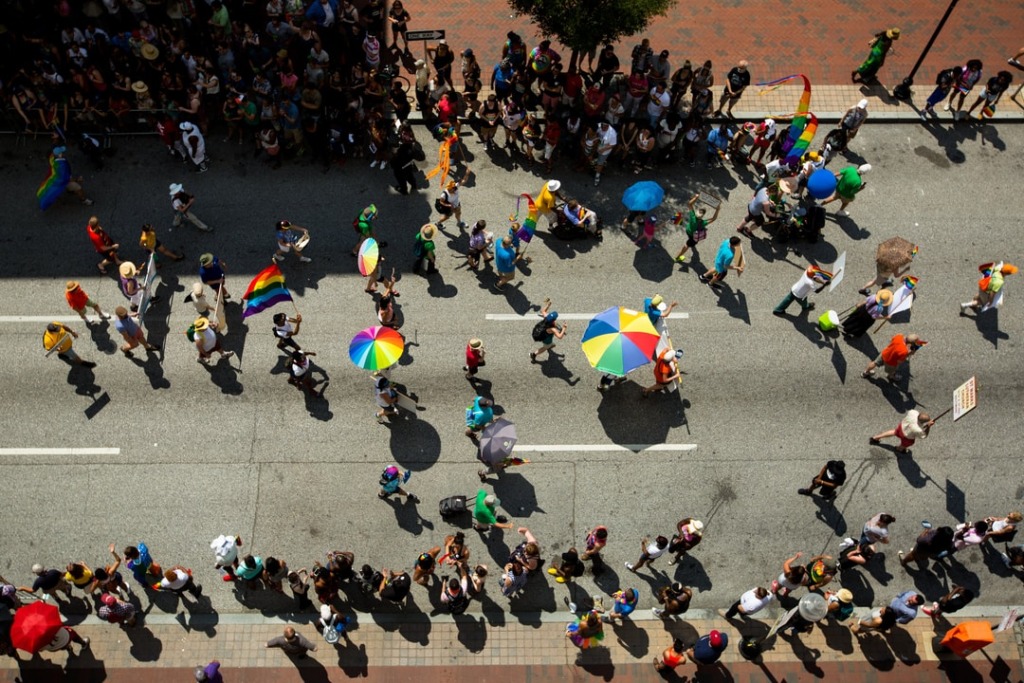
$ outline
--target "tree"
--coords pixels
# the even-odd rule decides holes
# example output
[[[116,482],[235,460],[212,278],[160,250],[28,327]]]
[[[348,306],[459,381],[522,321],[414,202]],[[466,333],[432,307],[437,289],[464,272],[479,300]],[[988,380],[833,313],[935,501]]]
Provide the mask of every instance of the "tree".
[[[575,65],[576,55],[591,51],[604,42],[613,42],[622,37],[636,34],[643,31],[654,16],[665,15],[666,11],[675,4],[677,0],[508,0],[510,6],[518,14],[528,16],[544,35],[556,36],[562,44],[571,49],[573,53],[571,63]]]

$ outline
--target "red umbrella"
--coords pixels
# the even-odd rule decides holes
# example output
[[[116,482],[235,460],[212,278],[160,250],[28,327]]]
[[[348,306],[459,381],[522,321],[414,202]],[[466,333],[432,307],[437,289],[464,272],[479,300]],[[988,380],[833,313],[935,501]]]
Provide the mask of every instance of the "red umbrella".
[[[18,609],[15,613],[10,633],[11,642],[17,648],[33,654],[37,652],[52,641],[62,626],[62,621],[58,608],[41,600],[39,600]]]

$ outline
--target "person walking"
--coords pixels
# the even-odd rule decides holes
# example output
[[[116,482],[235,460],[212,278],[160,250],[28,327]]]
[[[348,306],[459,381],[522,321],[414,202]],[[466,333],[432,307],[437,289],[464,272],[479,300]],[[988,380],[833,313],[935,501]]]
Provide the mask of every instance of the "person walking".
[[[280,648],[290,657],[299,659],[303,659],[307,657],[308,652],[317,652],[317,646],[302,635],[296,632],[293,627],[289,626],[284,628],[283,635],[275,637],[265,643],[265,648]]]
[[[463,229],[468,226],[462,219],[462,210],[461,199],[459,190],[469,177],[470,169],[468,166],[461,181],[449,180],[440,196],[435,202],[435,209],[442,215],[436,223],[438,228],[443,230],[444,222],[454,215],[458,228]]]
[[[922,607],[921,611],[933,619],[937,619],[944,614],[949,614],[957,612],[971,602],[976,597],[973,591],[967,588],[954,584],[951,590],[944,596],[937,601],[932,603],[931,607]]]
[[[687,240],[674,259],[678,263],[685,263],[687,253],[691,248],[696,252],[696,245],[707,237],[707,227],[717,220],[721,207],[721,202],[716,206],[713,214],[710,219],[705,219],[706,213],[706,208],[694,209],[700,197],[700,193],[695,193],[688,202],[688,214],[685,229]]]
[[[500,291],[510,282],[515,278],[516,270],[515,263],[522,258],[513,245],[513,239],[510,235],[505,235],[500,242],[495,245],[495,268],[498,278],[494,285],[495,288]]]
[[[155,227],[151,224],[147,223],[142,225],[139,242],[139,246],[148,254],[153,255],[157,268],[160,268],[159,259],[155,256],[158,253],[163,256],[170,258],[174,261],[179,261],[184,258],[184,254],[180,252],[175,252],[163,245],[161,241],[157,239]]]
[[[673,644],[664,650],[660,657],[655,657],[653,661],[654,668],[660,672],[673,671],[680,665],[686,662],[685,645],[681,639],[677,638],[673,640]]]
[[[822,554],[811,558],[806,567],[808,578],[808,582],[807,586],[809,591],[814,591],[830,583],[835,577],[838,568],[836,560],[831,556]]]
[[[641,554],[636,563],[625,562],[625,567],[629,570],[635,573],[645,565],[649,565],[656,559],[664,555],[667,550],[670,541],[665,537],[660,535],[652,542],[648,537],[644,537],[641,542]]]
[[[684,555],[695,548],[703,539],[704,523],[692,518],[684,518],[677,523],[677,532],[673,536],[668,547],[668,552],[675,556],[668,564],[674,565],[679,563]]]
[[[358,216],[354,219],[352,224],[357,236],[357,240],[353,248],[350,253],[351,257],[356,257],[363,242],[369,238],[375,238],[374,231],[374,222],[378,215],[377,207],[373,203],[362,210]],[[379,246],[382,248],[387,246],[385,242],[378,241]]]
[[[297,243],[301,241],[309,242],[309,230],[303,227],[291,224],[288,220],[280,220],[275,227],[276,235],[277,249],[272,258],[278,262],[282,262],[287,254],[292,251],[298,256],[300,262],[309,263],[312,259],[302,254],[302,248]]]
[[[814,265],[809,265],[795,284],[791,287],[790,291],[773,310],[773,314],[780,317],[785,315],[788,308],[794,301],[798,302],[802,311],[812,311],[816,305],[808,300],[810,292],[819,293],[831,282],[831,275]]]
[[[641,398],[647,399],[654,392],[667,393],[676,382],[680,380],[681,374],[679,363],[683,355],[683,351],[667,348],[659,353],[653,368],[655,383],[642,389]]]
[[[396,465],[390,465],[383,470],[379,482],[381,488],[377,496],[382,499],[387,499],[392,495],[397,494],[406,498],[408,502],[416,503],[420,500],[413,494],[402,488],[402,484],[408,481],[411,476],[411,471],[407,470],[402,474]]]
[[[893,382],[900,380],[898,372],[899,367],[908,360],[927,343],[914,333],[907,335],[897,334],[892,337],[890,343],[882,350],[877,358],[869,363],[862,375],[865,379],[874,377],[876,368],[883,366],[888,381]]]
[[[381,375],[376,378],[374,386],[376,404],[378,408],[375,412],[375,416],[379,424],[385,425],[389,424],[390,418],[398,416],[398,393],[386,376]]]
[[[480,489],[477,493],[473,513],[473,528],[478,531],[489,531],[492,527],[503,529],[512,529],[514,525],[502,516],[496,515],[495,511],[501,502],[492,494],[488,494],[486,490]]]
[[[745,89],[749,86],[751,78],[747,68],[749,63],[745,60],[741,60],[738,64],[729,71],[726,77],[726,81],[717,110],[713,113],[713,117],[720,117],[724,106],[727,117],[733,118],[732,111],[735,104],[741,97]]]
[[[546,299],[540,313],[542,320],[535,325],[532,333],[533,341],[542,343],[540,347],[530,353],[531,362],[536,363],[538,355],[550,351],[555,345],[555,340],[564,338],[568,326],[564,323],[557,325],[558,311],[550,311],[551,303],[550,299]]]
[[[115,310],[116,318],[114,324],[116,331],[120,333],[125,342],[120,348],[123,354],[129,358],[133,356],[132,350],[141,345],[148,353],[159,351],[161,346],[149,342],[141,326],[129,314],[128,310],[122,306],[118,306]]]
[[[878,445],[884,439],[895,437],[901,442],[895,450],[899,454],[907,453],[910,447],[914,445],[917,439],[923,439],[927,437],[934,422],[927,413],[911,409],[906,414],[899,424],[893,429],[879,433],[869,438],[869,444]]]
[[[198,275],[202,283],[210,287],[221,296],[223,302],[231,299],[230,295],[226,289],[226,275],[227,263],[211,253],[205,253],[200,256],[199,262],[200,264]]]
[[[486,353],[483,342],[478,338],[471,338],[468,343],[465,350],[465,358],[466,364],[462,368],[467,379],[473,380],[478,373],[478,369],[486,364],[485,357]]]
[[[823,466],[818,475],[813,478],[811,484],[806,488],[798,489],[797,493],[801,495],[812,496],[815,489],[820,488],[822,499],[831,500],[835,498],[838,488],[844,484],[846,480],[845,462],[841,460],[830,460]]]
[[[956,551],[953,545],[955,533],[951,527],[944,526],[926,529],[919,534],[912,549],[905,553],[901,550],[897,553],[901,566],[906,569],[909,562],[918,562],[945,557]]]
[[[43,335],[42,344],[48,355],[55,352],[59,357],[71,363],[87,368],[93,368],[97,365],[93,362],[84,360],[73,350],[73,339],[77,339],[79,335],[70,328],[60,322],[54,321],[47,325]]]
[[[235,355],[233,351],[226,351],[222,348],[221,339],[216,332],[219,323],[210,320],[205,317],[197,317],[192,326],[194,332],[193,341],[198,353],[197,362],[205,365],[209,365],[209,360],[214,352],[218,353],[221,359],[228,359]]]
[[[707,666],[717,662],[728,645],[728,637],[726,633],[716,630],[712,630],[706,635],[699,638],[686,652],[687,658],[698,666]]]
[[[745,616],[750,616],[762,610],[775,599],[775,595],[763,587],[758,586],[743,593],[737,601],[725,612],[724,617],[730,620],[738,614]]]
[[[494,420],[493,401],[482,396],[476,396],[471,406],[467,407],[465,414],[466,427],[465,435],[475,442],[479,442],[480,434],[484,428]]]
[[[85,308],[92,308],[101,319],[107,320],[111,317],[104,313],[99,306],[81,287],[80,282],[73,280],[66,281],[65,298],[70,308],[77,313],[86,325],[90,323],[85,312]]]
[[[1004,284],[1005,277],[1018,272],[1018,267],[1003,262],[989,263],[980,265],[978,269],[982,276],[978,282],[978,292],[972,300],[960,304],[960,315],[965,317],[967,309],[971,309],[977,312],[982,312],[1000,304],[998,298]]]
[[[173,214],[172,228],[181,226],[183,222],[187,221],[200,230],[205,232],[209,232],[214,229],[201,220],[191,211],[195,203],[195,196],[185,192],[182,184],[178,183],[173,183],[169,185],[169,192],[171,199]]]
[[[433,240],[435,233],[435,226],[429,223],[422,226],[415,236],[413,246],[413,253],[415,260],[413,267],[413,272],[417,273],[422,269],[427,276],[438,272],[436,265],[436,261],[435,244]]]
[[[656,595],[657,600],[664,607],[660,608],[652,608],[652,614],[656,617],[663,618],[667,616],[676,616],[685,613],[688,609],[692,596],[692,590],[677,581],[660,588]]]
[[[121,261],[117,253],[119,246],[100,224],[99,220],[97,216],[93,216],[88,220],[87,227],[87,233],[97,253],[101,255],[102,259],[97,266],[101,274],[107,274],[106,267],[111,264],[120,266]]]
[[[862,337],[869,329],[876,319],[888,319],[890,308],[893,302],[893,293],[887,289],[881,289],[873,295],[869,295],[861,302],[851,308],[845,317],[841,318],[840,326],[843,336],[849,339]]]
[[[40,563],[35,563],[31,569],[36,578],[31,586],[19,586],[16,590],[35,595],[40,591],[44,600],[47,595],[57,600],[57,591],[63,591],[69,600],[71,596],[71,584],[65,579],[65,573],[57,569],[48,569]]]
[[[164,571],[162,579],[157,583],[153,584],[152,589],[159,591],[167,591],[172,592],[180,596],[187,592],[197,599],[202,596],[202,586],[194,582],[192,571],[181,565],[176,565]]]
[[[851,82],[856,83],[862,83],[871,84],[877,81],[877,72],[883,65],[888,54],[892,49],[893,42],[900,38],[901,33],[899,28],[895,27],[876,34],[870,43],[870,51],[868,56],[858,68],[851,72]]]
[[[206,152],[205,139],[202,133],[197,126],[190,122],[186,121],[179,124],[179,128],[182,132],[182,142],[195,171],[202,173],[206,172],[209,168],[208,159]]]
[[[849,204],[853,202],[857,195],[868,183],[861,178],[873,169],[870,164],[863,164],[858,167],[849,166],[834,174],[837,180],[835,192],[832,196],[821,203],[822,207],[839,199],[841,203],[838,215],[846,217],[850,215],[846,208]]]
[[[235,580],[235,571],[239,565],[238,551],[242,544],[241,536],[231,536],[222,534],[211,542],[210,548],[215,552],[215,563],[214,568],[221,572],[223,581],[228,582]]]
[[[741,276],[745,268],[745,259],[741,245],[741,239],[735,235],[722,241],[716,254],[714,265],[703,274],[698,276],[700,281],[714,290],[718,288],[719,283],[725,278],[729,270],[734,270]]]
[[[879,513],[874,516],[864,524],[858,547],[863,551],[866,546],[877,543],[890,544],[889,531],[889,525],[896,521],[895,517],[887,513]]]
[[[626,588],[618,591],[613,594],[613,605],[611,611],[602,616],[602,620],[610,624],[615,624],[616,620],[623,620],[634,612],[639,600],[639,591],[634,588]]]
[[[277,340],[277,348],[282,351],[289,347],[294,351],[302,351],[302,349],[293,338],[299,333],[302,321],[302,315],[297,313],[295,317],[289,317],[284,313],[277,313],[272,317],[273,325],[273,332],[274,336]]]
[[[486,221],[481,219],[475,223],[470,233],[468,249],[466,257],[468,266],[475,270],[482,259],[485,264],[493,260],[494,256],[490,253],[490,249],[494,242],[493,237],[486,229]]]

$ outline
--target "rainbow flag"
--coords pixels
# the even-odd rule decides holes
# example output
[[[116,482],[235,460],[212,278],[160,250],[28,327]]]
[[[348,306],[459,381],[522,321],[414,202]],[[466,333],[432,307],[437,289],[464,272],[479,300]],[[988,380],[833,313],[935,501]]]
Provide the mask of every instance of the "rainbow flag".
[[[906,276],[901,279],[904,285],[908,290],[912,290],[917,286],[915,285],[919,282],[919,278],[912,276]]]
[[[276,264],[273,264],[259,273],[251,282],[243,297],[245,308],[243,312],[243,318],[259,313],[283,301],[293,301],[289,291],[286,287],[284,277]]]
[[[818,123],[816,116],[809,111],[812,90],[809,79],[804,74],[795,74],[772,81],[757,83],[764,88],[758,95],[763,95],[779,88],[783,83],[798,78],[803,81],[804,88],[790,127],[788,139],[783,143],[782,150],[786,153],[785,162],[799,159],[808,149],[817,129]]]
[[[64,158],[59,159],[52,153],[49,158],[50,173],[37,190],[37,197],[40,209],[44,211],[52,206],[65,191],[71,179],[70,163]]]
[[[510,217],[510,221],[514,222],[518,219],[520,208],[520,203],[524,198],[527,202],[527,217],[523,221],[516,235],[521,240],[528,243],[530,242],[536,230],[536,223],[538,215],[538,211],[532,196],[526,193],[522,193],[517,199],[515,213]]]

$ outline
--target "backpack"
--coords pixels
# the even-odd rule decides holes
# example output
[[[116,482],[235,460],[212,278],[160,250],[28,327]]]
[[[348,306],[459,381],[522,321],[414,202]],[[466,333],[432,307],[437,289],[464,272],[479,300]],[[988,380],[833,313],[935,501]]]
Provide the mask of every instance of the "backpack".
[[[465,612],[469,605],[469,599],[465,591],[460,591],[459,595],[455,597],[449,596],[450,599],[446,602],[449,614],[458,615]]]
[[[424,258],[426,255],[426,250],[423,242],[418,235],[414,241],[413,250],[413,254],[415,258],[420,259]]]
[[[463,495],[456,495],[442,499],[439,503],[439,513],[442,518],[447,518],[467,512],[467,496]]]
[[[532,337],[534,341],[539,342],[543,341],[548,335],[548,331],[549,325],[546,319],[541,319],[534,327],[532,331]]]
[[[185,332],[188,340],[193,343],[195,342],[195,334],[196,332],[194,323],[187,328]]]

